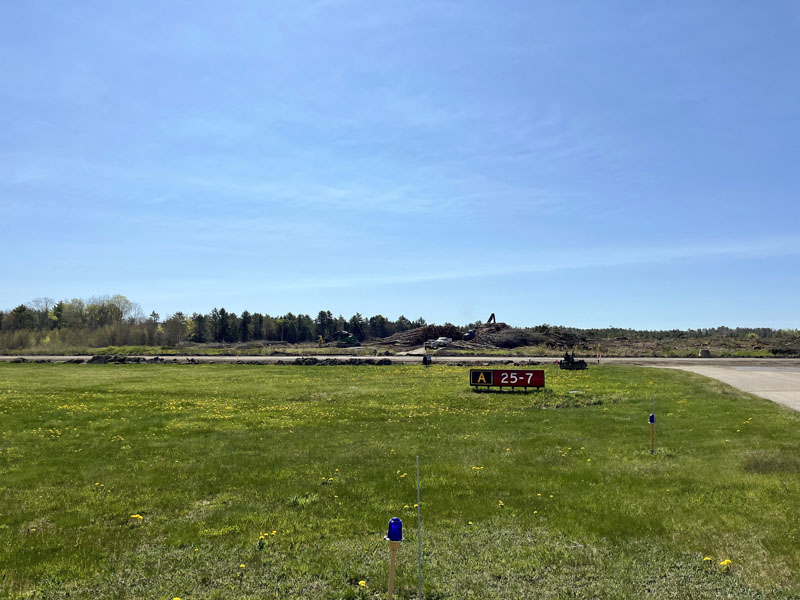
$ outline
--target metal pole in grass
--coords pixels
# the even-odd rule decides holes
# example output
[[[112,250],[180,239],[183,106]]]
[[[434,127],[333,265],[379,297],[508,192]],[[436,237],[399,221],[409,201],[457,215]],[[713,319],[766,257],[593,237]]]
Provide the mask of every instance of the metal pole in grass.
[[[422,589],[421,566],[421,517],[420,484],[420,475],[419,456],[416,457],[417,475],[417,505],[418,527],[418,598],[422,600]]]

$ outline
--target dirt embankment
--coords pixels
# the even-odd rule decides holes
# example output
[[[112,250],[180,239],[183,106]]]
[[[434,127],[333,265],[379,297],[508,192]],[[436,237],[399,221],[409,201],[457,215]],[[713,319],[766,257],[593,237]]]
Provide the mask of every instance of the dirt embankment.
[[[541,327],[522,329],[510,327],[504,322],[483,324],[476,329],[473,339],[465,340],[463,332],[452,326],[427,326],[399,333],[376,342],[381,345],[391,345],[407,349],[422,346],[426,340],[443,336],[453,338],[453,343],[437,352],[444,354],[451,350],[479,353],[483,351],[531,348],[535,354],[544,353],[560,354],[567,350],[574,351],[579,356],[596,356],[599,351],[603,356],[616,357],[782,357],[800,356],[800,340],[760,340],[753,337],[713,337],[688,335],[682,332],[677,335],[651,339],[631,339],[627,337],[600,337],[584,335],[578,330],[556,327]]]
[[[391,336],[376,341],[376,343],[383,345],[392,345],[404,347],[413,347],[422,345],[426,341],[430,339],[435,339],[439,337],[449,337],[455,340],[461,338],[463,334],[457,327],[450,325],[440,326],[430,325],[397,333]]]
[[[540,333],[532,330],[513,328],[502,322],[480,325],[475,331],[474,337],[468,341],[463,339],[464,333],[454,326],[426,326],[398,333],[377,342],[382,345],[393,345],[407,348],[421,346],[425,341],[443,336],[455,340],[447,347],[452,349],[467,350],[507,349],[528,346],[544,345],[555,350],[571,348],[581,341],[575,334],[556,330],[546,333]]]

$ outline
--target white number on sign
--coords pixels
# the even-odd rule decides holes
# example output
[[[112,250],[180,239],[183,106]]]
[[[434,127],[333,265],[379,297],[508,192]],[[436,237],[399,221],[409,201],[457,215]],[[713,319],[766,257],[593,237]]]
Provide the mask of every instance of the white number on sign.
[[[522,380],[522,377],[516,373],[512,372],[513,373],[503,372],[501,375],[501,379],[500,384],[516,384],[517,382]],[[530,374],[528,374],[528,383],[530,383]]]

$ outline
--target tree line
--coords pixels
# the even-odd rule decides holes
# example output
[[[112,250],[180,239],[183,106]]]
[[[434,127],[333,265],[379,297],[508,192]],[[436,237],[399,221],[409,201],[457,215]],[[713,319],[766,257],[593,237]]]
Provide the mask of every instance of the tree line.
[[[259,341],[298,343],[332,339],[338,331],[347,331],[361,341],[382,338],[427,324],[423,318],[411,320],[402,315],[394,321],[379,314],[368,318],[357,312],[348,319],[341,315],[335,316],[330,310],[322,310],[316,315],[286,313],[280,316],[244,311],[240,314],[216,307],[208,313],[193,313],[189,315],[179,311],[162,318],[156,311],[144,316],[140,306],[121,295],[90,298],[55,301],[49,298],[38,298],[7,311],[0,311],[0,348],[17,349],[40,345],[97,347],[131,345],[174,346],[185,342],[206,343],[233,343]]]
[[[0,311],[0,349],[15,350],[40,346],[57,351],[68,348],[118,346],[176,346],[187,342],[228,344],[245,342],[314,342],[320,337],[329,342],[338,331],[347,331],[363,342],[387,337],[397,333],[427,325],[425,319],[410,320],[402,315],[394,321],[381,315],[365,317],[358,313],[348,318],[321,309],[316,316],[288,313],[278,316],[244,310],[240,315],[218,307],[207,313],[186,314],[179,311],[161,318],[155,311],[146,316],[139,305],[120,295],[56,301],[49,298],[37,298],[7,311]],[[558,338],[569,347],[581,340],[626,340],[630,341],[696,339],[757,339],[767,341],[798,342],[800,337],[797,330],[762,328],[721,327],[683,330],[638,330],[615,327],[588,329],[549,325],[544,324],[514,332],[526,338],[520,340],[520,344],[546,343],[548,339]],[[462,331],[479,326],[481,321],[458,327]]]
[[[797,337],[798,329],[778,329],[759,327],[754,328],[718,326],[719,327],[681,330],[677,329],[663,330],[640,330],[615,327],[582,329],[578,328],[542,324],[530,328],[533,332],[545,334],[560,333],[572,334],[583,339],[613,339],[625,341],[653,341],[676,340],[684,338],[689,339],[759,339],[763,340],[784,339],[792,339]]]

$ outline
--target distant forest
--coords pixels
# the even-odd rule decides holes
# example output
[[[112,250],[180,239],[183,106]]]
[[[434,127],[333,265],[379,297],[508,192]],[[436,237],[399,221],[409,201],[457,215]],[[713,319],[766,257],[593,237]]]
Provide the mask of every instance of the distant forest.
[[[238,315],[223,308],[215,308],[207,314],[177,312],[162,318],[156,311],[145,316],[139,306],[122,295],[57,301],[47,298],[38,298],[7,312],[0,311],[0,347],[14,350],[41,345],[102,347],[109,346],[175,346],[185,342],[204,343],[213,342],[225,344],[256,341],[299,343],[330,339],[335,332],[345,330],[354,335],[361,341],[383,338],[393,334],[426,325],[425,319],[410,320],[403,316],[394,321],[378,315],[367,318],[358,313],[348,318],[322,310],[315,317],[305,314],[274,316],[245,310]]]
[[[348,318],[321,309],[316,316],[288,313],[278,316],[244,310],[240,315],[218,307],[206,314],[177,312],[163,318],[155,311],[146,316],[138,305],[122,295],[56,301],[48,298],[38,298],[8,311],[0,311],[0,349],[13,350],[44,346],[54,348],[124,346],[162,346],[173,347],[186,343],[209,343],[228,344],[254,342],[285,343],[316,342],[320,336],[329,341],[337,331],[347,330],[361,341],[377,340],[401,332],[428,325],[422,317],[412,321],[402,315],[394,321],[381,315],[366,317],[358,313]],[[699,339],[753,339],[778,341],[798,338],[798,330],[776,330],[768,328],[737,328],[721,327],[693,330],[644,331],[620,328],[582,329],[542,324],[526,330],[538,334],[556,334],[577,340],[604,340],[659,341],[686,338]],[[480,321],[458,327],[462,332],[480,325]]]

